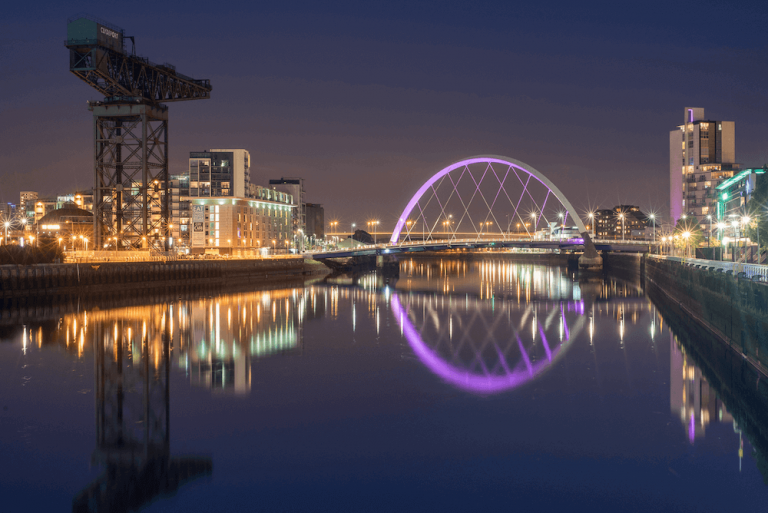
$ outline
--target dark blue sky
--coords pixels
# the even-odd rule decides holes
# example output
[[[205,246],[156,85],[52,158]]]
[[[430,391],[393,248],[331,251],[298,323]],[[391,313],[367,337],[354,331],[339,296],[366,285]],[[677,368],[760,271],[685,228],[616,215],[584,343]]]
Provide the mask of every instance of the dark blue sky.
[[[211,100],[171,105],[170,131],[171,173],[186,169],[188,152],[213,147],[248,148],[257,182],[280,176],[305,176],[309,200],[326,204],[326,218],[350,222],[376,217],[386,223],[396,218],[412,193],[434,172],[460,158],[482,153],[514,157],[540,170],[565,192],[577,208],[598,204],[609,207],[620,201],[668,212],[668,132],[681,122],[684,106],[706,107],[708,118],[736,121],[736,160],[750,166],[767,163],[768,10],[763,2],[641,2],[385,2],[114,2],[14,2],[0,20],[0,142],[0,201],[17,202],[20,188],[51,195],[92,186],[92,120],[85,103],[100,96],[68,72],[68,55],[64,44],[67,17],[86,12],[119,25],[136,38],[137,52],[157,62],[172,62],[183,74],[212,80]]]

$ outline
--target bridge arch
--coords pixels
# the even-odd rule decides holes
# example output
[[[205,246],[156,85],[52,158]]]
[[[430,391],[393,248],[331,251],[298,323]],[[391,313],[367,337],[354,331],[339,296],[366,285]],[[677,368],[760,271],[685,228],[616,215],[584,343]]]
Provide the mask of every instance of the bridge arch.
[[[391,295],[390,305],[395,320],[399,326],[402,334],[419,360],[433,373],[449,384],[458,388],[475,394],[488,395],[511,390],[531,381],[551,368],[570,346],[572,341],[579,335],[585,324],[583,301],[575,301],[547,304],[544,307],[549,318],[560,318],[564,332],[559,339],[550,335],[549,342],[546,332],[550,322],[535,321],[535,331],[533,335],[537,340],[537,348],[541,348],[545,353],[534,359],[532,342],[524,343],[521,339],[522,332],[513,327],[508,340],[503,341],[519,349],[519,359],[514,361],[509,347],[499,346],[496,341],[489,342],[498,356],[498,362],[494,365],[484,361],[474,369],[462,366],[433,349],[410,318],[413,296],[401,298],[396,292]],[[575,313],[577,321],[569,331],[566,311]],[[476,354],[477,360],[483,360],[482,355]]]
[[[436,184],[440,185],[447,176],[456,191],[456,182],[449,176],[452,171],[462,170],[462,177],[464,172],[462,168],[468,171],[470,165],[483,164],[487,166],[479,181],[469,173],[479,192],[481,183],[488,174],[488,168],[498,182],[500,192],[505,189],[505,183],[511,172],[515,175],[517,180],[523,189],[521,200],[525,195],[532,178],[546,188],[548,192],[540,209],[543,215],[544,206],[550,194],[554,195],[566,211],[563,225],[569,213],[574,224],[584,240],[585,251],[583,256],[590,260],[590,265],[597,263],[602,263],[586,228],[574,207],[560,189],[538,170],[520,161],[508,157],[493,155],[480,155],[457,161],[444,168],[428,179],[412,197],[399,217],[390,239],[390,244],[398,244],[402,232],[412,213],[417,207],[421,210],[420,200],[426,195],[437,194]],[[493,165],[501,166],[504,171],[504,179],[500,177]],[[491,205],[483,198],[487,207],[491,210],[499,195],[498,191]],[[517,215],[521,219],[520,213],[516,207],[513,215]],[[466,212],[468,206],[462,201]]]

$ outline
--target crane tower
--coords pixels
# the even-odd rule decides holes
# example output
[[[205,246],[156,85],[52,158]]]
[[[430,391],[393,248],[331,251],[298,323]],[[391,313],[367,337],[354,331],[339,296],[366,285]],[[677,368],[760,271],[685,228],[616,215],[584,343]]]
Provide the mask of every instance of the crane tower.
[[[163,103],[210,98],[211,87],[209,79],[193,79],[179,73],[169,64],[158,65],[135,53],[135,42],[133,36],[125,36],[123,29],[88,15],[79,15],[68,20],[66,45],[70,55],[70,71],[105,96],[102,101],[88,101],[88,109],[93,112],[94,148],[94,185],[93,190],[94,248],[101,249],[106,246],[117,249],[147,248],[154,244],[161,244],[167,249],[170,243],[170,226],[168,156],[168,107]]]

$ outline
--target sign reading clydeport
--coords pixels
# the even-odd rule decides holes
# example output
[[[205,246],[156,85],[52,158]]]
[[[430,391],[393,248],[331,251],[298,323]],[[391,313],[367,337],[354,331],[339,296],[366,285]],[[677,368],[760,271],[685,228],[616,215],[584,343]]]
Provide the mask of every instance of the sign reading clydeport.
[[[123,30],[116,27],[110,27],[93,19],[85,17],[81,17],[77,19],[69,21],[67,28],[67,40],[68,44],[91,44],[95,42],[100,46],[123,52]]]

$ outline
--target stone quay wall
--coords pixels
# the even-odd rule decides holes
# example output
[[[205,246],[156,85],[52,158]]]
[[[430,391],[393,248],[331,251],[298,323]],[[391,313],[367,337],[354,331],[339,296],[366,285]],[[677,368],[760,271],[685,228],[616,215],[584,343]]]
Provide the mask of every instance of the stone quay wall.
[[[222,281],[250,282],[271,281],[283,278],[293,278],[307,275],[328,273],[327,268],[319,263],[298,258],[273,259],[192,261],[76,263],[66,264],[12,265],[0,265],[0,298],[53,296],[110,290],[126,290]]]
[[[675,261],[651,258],[645,256],[644,262],[646,292],[654,301],[667,303],[667,307],[683,316],[689,317],[709,330],[755,366],[764,374],[768,374],[768,284],[758,282],[724,273],[694,268]]]

